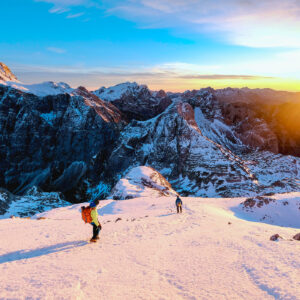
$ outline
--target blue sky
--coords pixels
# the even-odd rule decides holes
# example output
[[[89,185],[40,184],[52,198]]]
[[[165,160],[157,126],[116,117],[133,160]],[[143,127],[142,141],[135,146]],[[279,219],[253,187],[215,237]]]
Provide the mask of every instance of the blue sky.
[[[283,89],[298,90],[300,78],[300,5],[297,0],[280,1],[276,0],[255,1],[251,0],[184,0],[109,0],[9,0],[0,3],[2,29],[0,44],[0,60],[8,65],[23,82],[28,83],[50,80],[57,81],[65,81],[73,86],[84,85],[91,89],[127,81],[134,81],[147,84],[154,89],[180,90],[210,86],[216,87],[233,86],[268,87]]]

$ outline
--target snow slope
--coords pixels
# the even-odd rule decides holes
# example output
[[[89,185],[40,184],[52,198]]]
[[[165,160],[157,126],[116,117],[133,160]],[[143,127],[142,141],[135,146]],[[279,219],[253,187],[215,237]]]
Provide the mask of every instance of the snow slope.
[[[82,222],[80,218],[80,204],[57,209],[38,215],[48,218],[43,220],[11,219],[0,220],[0,299],[169,299],[300,299],[300,242],[291,239],[300,229],[283,227],[247,221],[237,218],[232,210],[245,200],[241,198],[221,199],[183,198],[183,214],[179,215],[175,214],[174,201],[176,197],[145,197],[123,201],[106,200],[101,202],[99,211],[103,228],[99,243],[87,244],[91,234],[91,226]],[[277,232],[283,238],[276,242],[269,241],[269,237]]]
[[[75,94],[74,93],[74,89],[70,87],[67,83],[61,82],[58,83],[50,81],[41,83],[33,84],[24,84],[20,82],[9,81],[3,82],[0,81],[0,84],[6,85],[12,87],[16,89],[24,92],[33,94],[41,97],[49,95],[55,95],[67,93],[71,95]]]

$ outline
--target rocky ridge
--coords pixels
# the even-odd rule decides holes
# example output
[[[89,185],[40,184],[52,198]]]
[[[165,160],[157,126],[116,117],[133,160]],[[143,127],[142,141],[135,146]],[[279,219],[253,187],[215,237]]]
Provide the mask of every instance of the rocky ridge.
[[[3,81],[16,81],[17,83],[18,79],[17,78],[12,72],[5,64],[0,62],[0,84],[2,80]]]

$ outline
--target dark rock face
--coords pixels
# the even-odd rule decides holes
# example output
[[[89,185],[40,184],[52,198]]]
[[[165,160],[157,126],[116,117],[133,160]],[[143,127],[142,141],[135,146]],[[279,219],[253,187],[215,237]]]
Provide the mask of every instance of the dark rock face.
[[[122,123],[121,114],[112,104],[108,106],[102,103],[100,99],[90,99],[82,92],[81,96],[71,96],[67,94],[63,94],[55,96],[49,96],[41,98],[9,88],[0,86],[0,128],[1,132],[0,159],[0,185],[15,193],[22,193],[34,185],[39,186],[46,191],[62,191],[68,200],[74,202],[84,200],[84,179],[90,174],[89,178],[97,178],[98,174],[94,175],[93,168],[110,149],[119,135],[119,129]],[[100,100],[96,103],[92,102]]]
[[[1,188],[0,189],[0,215],[2,215],[6,212],[10,205],[14,200],[14,195],[11,194],[8,190]]]

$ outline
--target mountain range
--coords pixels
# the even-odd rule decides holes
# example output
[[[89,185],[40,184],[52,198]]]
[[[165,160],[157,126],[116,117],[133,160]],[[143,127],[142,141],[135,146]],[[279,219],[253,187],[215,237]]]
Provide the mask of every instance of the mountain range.
[[[50,193],[58,193],[62,199],[75,203],[109,196],[115,186],[131,169],[141,166],[151,167],[169,181],[175,191],[184,196],[211,197],[229,197],[263,195],[274,193],[300,191],[300,94],[267,89],[229,88],[218,90],[207,88],[179,93],[161,91],[152,91],[145,85],[127,82],[108,88],[102,87],[94,91],[90,91],[83,87],[71,88],[68,84],[51,82],[29,85],[22,84],[4,63],[0,63],[0,188],[16,195],[23,195],[34,189]]]

